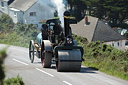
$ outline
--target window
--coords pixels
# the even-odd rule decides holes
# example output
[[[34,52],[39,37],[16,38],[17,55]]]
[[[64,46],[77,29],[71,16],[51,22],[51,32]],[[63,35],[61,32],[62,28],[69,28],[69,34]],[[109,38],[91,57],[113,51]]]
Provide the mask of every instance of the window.
[[[36,16],[36,12],[30,12],[30,16]]]
[[[14,16],[16,19],[17,14],[18,13],[14,12]]]
[[[119,42],[117,43],[118,45],[119,47]]]
[[[128,41],[127,42],[126,40],[125,45],[128,45]]]
[[[112,43],[112,46],[114,46],[114,43]]]
[[[1,2],[1,6],[4,7],[4,2]]]
[[[14,15],[16,15],[16,12],[14,12]]]

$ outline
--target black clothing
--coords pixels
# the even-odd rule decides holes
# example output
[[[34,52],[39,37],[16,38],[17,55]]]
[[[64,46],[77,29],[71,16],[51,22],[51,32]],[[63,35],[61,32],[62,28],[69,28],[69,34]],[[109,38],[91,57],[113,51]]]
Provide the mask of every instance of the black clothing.
[[[53,27],[54,33],[54,35],[60,35],[62,31],[63,31],[61,26],[60,25],[56,25]]]
[[[44,24],[42,26],[41,32],[42,30],[42,36],[43,40],[47,40],[48,38],[47,30],[47,26],[48,25]]]

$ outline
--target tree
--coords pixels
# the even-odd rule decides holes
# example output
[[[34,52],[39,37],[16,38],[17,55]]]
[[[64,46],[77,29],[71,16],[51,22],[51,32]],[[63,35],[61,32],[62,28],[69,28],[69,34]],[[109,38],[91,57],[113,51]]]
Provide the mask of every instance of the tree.
[[[78,21],[81,20],[85,13],[84,11],[87,7],[85,3],[81,0],[67,0],[69,5],[70,5],[70,9],[71,7],[70,11],[73,17],[74,15]]]
[[[128,30],[124,35],[127,39],[128,37]]]
[[[6,31],[12,29],[14,25],[12,18],[10,18],[10,16],[6,14],[3,14],[0,18],[0,31],[3,30],[1,31]]]
[[[83,0],[89,7],[90,12],[91,10],[90,15],[92,15],[101,19],[104,19],[108,21],[113,25],[118,25],[124,22],[124,20],[128,18],[128,4],[127,6],[128,0]]]

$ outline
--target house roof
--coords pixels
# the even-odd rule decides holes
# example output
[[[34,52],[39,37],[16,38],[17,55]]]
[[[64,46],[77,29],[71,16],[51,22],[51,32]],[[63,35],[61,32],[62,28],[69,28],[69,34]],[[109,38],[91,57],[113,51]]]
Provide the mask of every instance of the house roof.
[[[94,31],[97,24],[98,18],[93,18],[95,17],[88,16],[88,23],[85,27],[85,19],[81,20],[78,24],[75,24],[71,25],[72,31],[74,34],[84,37],[86,37],[89,42],[91,42],[93,37]]]
[[[111,41],[115,41],[122,40],[126,39],[126,38],[122,36],[117,32],[110,27],[110,26],[105,24],[100,20],[98,20],[97,24],[97,28],[96,26],[94,34],[92,41],[97,41],[97,40],[106,42]]]
[[[74,34],[87,38],[87,39],[89,42],[96,41],[102,41],[106,42],[111,41],[115,41],[122,40],[126,39],[126,38],[122,36],[117,32],[112,29],[111,28],[110,26],[105,24],[100,20],[99,19],[94,17],[88,16],[88,23],[85,27],[85,19],[81,20],[78,24],[74,25],[71,25],[72,31]]]
[[[23,11],[27,11],[37,0],[16,0],[11,4],[9,4],[11,5],[8,7],[13,8]]]

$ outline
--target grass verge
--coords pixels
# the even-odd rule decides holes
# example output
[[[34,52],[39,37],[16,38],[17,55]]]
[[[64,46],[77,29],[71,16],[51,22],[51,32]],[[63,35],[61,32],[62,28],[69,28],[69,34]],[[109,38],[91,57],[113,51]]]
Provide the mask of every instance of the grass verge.
[[[74,35],[74,39],[76,39],[79,45],[81,45],[84,49],[84,56],[85,62],[84,60],[82,64],[86,66],[96,68],[103,72],[116,77],[126,80],[128,80],[128,52],[124,52],[120,50],[116,49],[113,47],[109,45],[107,45],[102,42],[97,41],[95,42],[87,42],[87,39]]]

